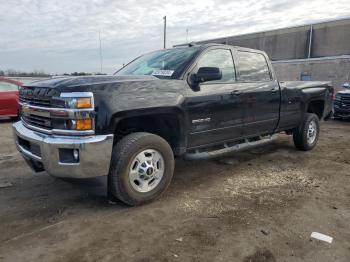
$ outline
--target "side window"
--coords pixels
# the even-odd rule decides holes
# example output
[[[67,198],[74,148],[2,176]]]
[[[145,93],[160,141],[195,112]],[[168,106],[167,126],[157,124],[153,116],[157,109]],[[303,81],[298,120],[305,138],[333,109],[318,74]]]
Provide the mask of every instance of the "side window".
[[[263,54],[242,51],[238,51],[237,54],[238,59],[238,63],[239,79],[241,81],[270,81],[271,79],[270,73],[267,62]]]
[[[0,80],[0,92],[5,91],[18,91],[18,86],[15,84],[7,82],[1,82]]]
[[[215,82],[225,82],[234,81],[235,79],[235,71],[232,56],[231,51],[227,49],[215,49],[209,51],[203,55],[200,59],[197,64],[197,68],[204,67],[216,67],[220,68],[222,72],[222,76],[221,80],[215,80]]]

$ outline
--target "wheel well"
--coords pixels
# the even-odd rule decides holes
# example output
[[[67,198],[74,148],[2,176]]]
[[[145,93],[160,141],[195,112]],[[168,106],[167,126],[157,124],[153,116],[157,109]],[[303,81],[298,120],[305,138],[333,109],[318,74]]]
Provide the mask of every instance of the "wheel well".
[[[322,119],[324,111],[324,101],[322,100],[313,100],[315,101],[310,101],[308,105],[307,112],[309,113],[313,113],[317,115],[319,119]]]
[[[123,137],[131,133],[140,132],[146,132],[154,134],[159,136],[166,140],[169,143],[173,150],[176,148],[180,147],[180,138],[181,134],[180,129],[180,124],[178,119],[176,115],[172,114],[155,114],[153,115],[146,115],[130,117],[125,118],[119,121],[116,126],[115,131],[115,142],[117,142]]]

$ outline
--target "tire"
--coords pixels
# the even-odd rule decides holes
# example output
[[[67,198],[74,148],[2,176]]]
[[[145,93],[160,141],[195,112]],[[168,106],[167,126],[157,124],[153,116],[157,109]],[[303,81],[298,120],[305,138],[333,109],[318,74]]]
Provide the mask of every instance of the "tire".
[[[108,178],[108,195],[113,198],[117,198],[129,206],[139,205],[153,200],[159,197],[167,188],[171,182],[174,170],[174,157],[173,152],[169,144],[162,138],[153,134],[141,132],[137,132],[126,136],[119,141],[113,148],[111,163]]]
[[[294,143],[296,148],[300,150],[307,151],[313,149],[316,145],[318,140],[320,129],[319,123],[319,119],[317,115],[312,113],[306,113],[305,117],[303,121],[299,127],[293,130],[293,137]]]

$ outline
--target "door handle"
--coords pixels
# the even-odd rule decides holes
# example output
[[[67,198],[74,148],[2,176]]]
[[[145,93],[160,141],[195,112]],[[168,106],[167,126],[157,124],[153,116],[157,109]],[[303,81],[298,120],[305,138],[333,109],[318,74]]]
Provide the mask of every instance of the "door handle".
[[[275,87],[274,87],[270,89],[270,91],[275,92],[279,89]]]
[[[231,93],[231,95],[239,95],[242,93],[238,90],[233,90]]]

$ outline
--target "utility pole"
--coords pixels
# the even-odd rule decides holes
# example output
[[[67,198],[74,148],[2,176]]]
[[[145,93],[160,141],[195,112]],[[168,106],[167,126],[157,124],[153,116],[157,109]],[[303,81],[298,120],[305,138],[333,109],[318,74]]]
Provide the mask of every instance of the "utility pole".
[[[102,66],[103,62],[102,53],[101,36],[100,31],[102,30],[99,30],[99,49],[100,53],[99,51],[100,55],[100,73],[102,73]]]
[[[312,52],[313,34],[313,26],[312,24],[310,25],[309,38],[308,53],[308,57],[310,60]]]
[[[164,21],[164,50],[166,47],[166,16],[163,17]]]

